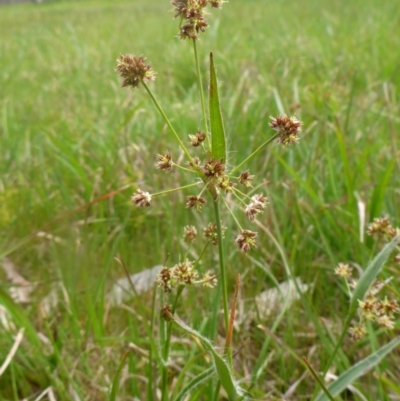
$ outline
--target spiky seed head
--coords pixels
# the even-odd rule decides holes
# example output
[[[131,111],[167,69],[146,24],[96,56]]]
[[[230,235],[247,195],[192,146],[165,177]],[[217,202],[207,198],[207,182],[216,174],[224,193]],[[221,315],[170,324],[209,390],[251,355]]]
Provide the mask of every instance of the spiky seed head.
[[[156,157],[157,161],[155,165],[157,169],[159,169],[165,171],[170,171],[172,168],[172,157],[170,153],[170,152],[167,151],[163,154],[157,154]]]
[[[298,134],[301,132],[301,127],[303,123],[296,118],[295,116],[289,117],[286,115],[282,115],[277,117],[270,117],[271,121],[269,125],[271,128],[279,133],[279,137],[278,142],[284,145],[289,145],[297,143],[299,140]]]
[[[134,88],[138,87],[141,82],[151,81],[155,81],[155,74],[150,65],[145,63],[146,59],[142,56],[136,57],[132,55],[128,54],[126,55],[121,55],[117,61],[117,65],[116,70],[119,74],[122,79],[122,87],[130,87]]]
[[[249,230],[244,230],[236,237],[235,241],[240,251],[241,251],[245,253],[249,252],[250,250],[256,247],[256,239],[258,235],[258,233],[257,232],[253,232]]]
[[[137,189],[136,193],[131,197],[132,202],[138,207],[149,207],[151,202],[152,197],[151,196],[149,192],[142,191],[141,189]]]
[[[187,201],[186,206],[188,208],[194,208],[198,211],[201,211],[204,204],[207,203],[206,199],[193,195],[191,195],[187,197]]]

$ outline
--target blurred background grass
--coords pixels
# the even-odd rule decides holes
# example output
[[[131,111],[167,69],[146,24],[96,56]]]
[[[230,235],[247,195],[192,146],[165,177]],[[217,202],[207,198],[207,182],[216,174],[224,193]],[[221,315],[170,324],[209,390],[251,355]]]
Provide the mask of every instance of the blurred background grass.
[[[134,315],[114,309],[108,316],[101,296],[123,272],[114,259],[118,254],[132,273],[163,262],[169,254],[172,262],[178,260],[183,225],[208,223],[206,210],[200,217],[184,208],[184,194],[157,199],[152,208],[144,211],[131,208],[129,197],[137,185],[154,193],[186,182],[179,172],[166,176],[153,168],[155,153],[169,149],[178,160],[179,150],[171,144],[172,137],[143,91],[122,90],[114,69],[119,53],[144,54],[158,75],[153,88],[182,138],[201,127],[201,109],[197,94],[191,45],[176,38],[178,21],[174,20],[169,1],[149,0],[145,1],[104,1],[54,2],[0,7],[0,86],[0,255],[10,257],[24,277],[36,284],[34,302],[20,311],[59,345],[60,358],[50,359],[26,345],[25,353],[8,371],[15,385],[6,387],[4,399],[17,399],[40,389],[49,381],[59,390],[69,383],[88,399],[103,400],[108,378],[118,362],[121,346],[130,340],[147,350],[149,342]],[[361,241],[364,224],[359,205],[366,204],[366,222],[387,213],[399,224],[399,133],[400,41],[400,3],[396,1],[355,0],[350,1],[232,0],[210,15],[208,32],[199,41],[202,69],[206,78],[208,51],[214,51],[220,84],[225,124],[229,139],[230,165],[234,165],[272,134],[268,127],[268,117],[284,111],[304,120],[304,134],[299,146],[283,149],[273,146],[248,166],[268,190],[272,205],[259,221],[271,231],[286,254],[295,275],[313,286],[309,294],[316,316],[338,325],[347,308],[347,300],[331,271],[339,261],[351,261],[364,267],[375,251],[372,241]],[[266,232],[260,231],[259,248],[250,259],[237,254],[233,246],[227,247],[232,283],[237,272],[244,274],[242,296],[248,299],[286,278],[280,252]],[[288,312],[280,334],[292,348],[303,351],[319,343],[306,312],[299,305]],[[206,310],[214,310],[214,294],[188,294],[190,300],[180,313],[198,327],[212,328]],[[44,323],[38,312],[38,304],[57,282],[65,286],[64,308]],[[279,378],[282,392],[301,375],[300,367],[280,351],[271,374]],[[237,342],[248,336],[253,341],[244,372],[252,371],[263,335],[251,329],[238,334]],[[64,362],[58,378],[34,382],[27,376],[39,366],[47,373]],[[72,214],[67,213],[129,183],[134,185],[120,194]],[[124,392],[139,397],[143,392],[143,385],[131,379]],[[146,319],[150,301],[132,302],[142,319]],[[142,357],[131,357],[130,370],[143,375]],[[362,351],[349,344],[349,359],[357,359]],[[227,221],[227,239],[233,238],[237,230]],[[396,271],[389,266],[387,276],[395,274],[394,287],[400,288]],[[323,349],[318,349],[316,365],[327,358]],[[204,265],[216,265],[211,252],[205,256]],[[7,351],[13,340],[5,334],[2,346]],[[302,395],[313,389],[313,383],[306,383]],[[35,237],[37,230],[45,231],[49,236]],[[88,349],[98,352],[94,364]],[[77,373],[69,374],[70,366],[77,366]],[[266,386],[261,375],[259,383],[261,390]],[[202,302],[203,308],[187,308]],[[88,351],[80,357],[78,349]],[[102,374],[95,370],[103,365]]]

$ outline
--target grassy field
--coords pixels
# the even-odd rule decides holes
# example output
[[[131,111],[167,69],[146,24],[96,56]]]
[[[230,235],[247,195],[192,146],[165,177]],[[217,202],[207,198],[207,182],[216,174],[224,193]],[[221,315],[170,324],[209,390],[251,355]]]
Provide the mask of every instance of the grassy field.
[[[23,339],[8,368],[0,377],[0,400],[35,399],[47,389],[59,400],[109,400],[109,389],[124,350],[131,349],[118,394],[121,400],[157,399],[158,370],[149,366],[149,352],[157,353],[157,323],[152,336],[148,333],[152,310],[152,291],[133,298],[121,307],[110,306],[105,296],[116,279],[125,276],[118,257],[132,274],[164,262],[168,256],[173,264],[182,253],[182,228],[187,224],[203,225],[213,218],[207,207],[201,215],[185,208],[184,193],[161,197],[148,210],[133,208],[129,197],[138,186],[153,193],[190,182],[178,172],[167,175],[154,169],[154,154],[169,149],[178,160],[180,150],[170,145],[173,138],[144,91],[123,90],[114,70],[119,53],[145,54],[158,76],[151,85],[182,139],[202,125],[191,45],[176,38],[178,26],[168,0],[54,2],[0,7],[0,256],[34,287],[29,300],[20,305],[9,298],[13,280],[0,272],[0,367],[13,345],[17,331],[24,326]],[[232,0],[210,15],[210,26],[198,43],[204,78],[207,74],[209,51],[213,51],[220,84],[220,93],[230,152],[229,164],[234,165],[273,134],[268,126],[270,114],[293,113],[304,122],[300,145],[286,148],[271,146],[248,165],[271,200],[267,210],[259,219],[259,248],[247,256],[238,253],[231,241],[226,244],[229,286],[232,293],[237,272],[243,275],[240,296],[247,311],[256,311],[256,295],[287,279],[287,267],[309,287],[305,302],[296,302],[278,318],[278,312],[265,316],[259,311],[236,326],[233,348],[240,349],[234,368],[254,399],[311,399],[317,384],[292,355],[306,356],[317,371],[322,371],[332,350],[328,339],[338,338],[349,304],[342,281],[332,273],[339,261],[365,268],[382,246],[364,234],[371,219],[388,214],[394,226],[400,226],[400,58],[400,2],[367,0],[300,1],[290,0]],[[180,317],[221,346],[223,342],[218,290],[184,293],[185,302],[177,308]],[[362,395],[342,393],[342,399],[399,400],[400,354],[396,349],[378,366],[354,383]],[[331,373],[338,375],[391,340],[399,333],[400,320],[393,331],[370,329],[365,340],[354,342],[347,337]],[[189,376],[201,372],[207,364],[204,356],[194,360],[184,379],[180,374],[186,361],[203,351],[188,337],[176,331],[172,346],[171,390],[176,392]],[[399,266],[389,262],[380,278],[391,278],[391,296],[400,294]],[[199,386],[187,400],[212,400],[215,383]],[[209,247],[203,259],[203,266],[217,267],[215,252]],[[257,325],[274,327],[275,333],[282,343],[273,342]],[[48,312],[42,301],[52,292],[59,303]],[[236,234],[228,215],[223,214],[227,240]],[[105,196],[124,187],[116,196]],[[315,326],[319,321],[324,335]]]

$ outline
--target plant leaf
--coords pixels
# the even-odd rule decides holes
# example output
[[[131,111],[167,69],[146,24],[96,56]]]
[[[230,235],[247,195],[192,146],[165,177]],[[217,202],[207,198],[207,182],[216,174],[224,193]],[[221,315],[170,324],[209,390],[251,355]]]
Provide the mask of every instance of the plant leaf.
[[[379,349],[379,350],[359,362],[340,375],[336,381],[326,388],[333,397],[334,397],[340,394],[348,386],[352,383],[358,378],[363,375],[371,369],[376,365],[390,352],[396,347],[400,344],[400,337],[398,337],[393,340]],[[328,401],[327,397],[323,392],[313,401]]]
[[[227,394],[230,401],[242,400],[244,397],[244,391],[238,384],[235,380],[231,371],[226,361],[218,354],[210,341],[195,330],[191,328],[182,321],[176,317],[172,317],[174,323],[183,330],[189,334],[197,338],[212,356],[215,368],[222,386],[225,390]]]
[[[346,322],[350,323],[359,306],[359,300],[363,300],[366,293],[370,287],[373,281],[380,272],[391,253],[396,247],[400,242],[400,236],[393,238],[392,241],[385,245],[378,255],[376,256],[362,274],[353,292],[352,298],[351,298],[349,310]]]
[[[122,358],[119,365],[114,377],[110,394],[110,401],[115,401],[117,393],[119,381],[122,369],[129,354],[129,351],[125,353]]]
[[[215,370],[214,366],[211,366],[211,367],[202,372],[188,383],[177,396],[174,400],[175,401],[183,401],[185,400],[187,395],[197,386],[211,377],[215,374]]]
[[[221,110],[220,106],[216,74],[213,59],[212,53],[210,53],[210,73],[209,96],[209,106],[210,122],[212,141],[212,154],[213,158],[223,160],[221,161],[226,162],[226,139]]]

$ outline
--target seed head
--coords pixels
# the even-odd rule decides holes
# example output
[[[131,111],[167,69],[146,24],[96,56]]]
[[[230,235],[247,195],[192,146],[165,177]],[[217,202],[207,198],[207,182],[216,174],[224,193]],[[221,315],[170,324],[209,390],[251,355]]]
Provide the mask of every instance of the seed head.
[[[198,273],[194,267],[194,262],[187,260],[186,261],[178,264],[174,266],[171,270],[172,270],[171,274],[175,283],[178,285],[191,285],[198,277]]]
[[[142,56],[138,57],[128,54],[129,55],[121,55],[117,61],[117,65],[116,70],[119,74],[122,79],[122,87],[126,87],[131,86],[133,89],[139,86],[140,82],[151,81],[155,81],[155,74],[151,68],[150,64],[145,64],[146,59]]]
[[[203,172],[207,178],[214,178],[219,177],[223,175],[225,170],[225,165],[222,160],[212,158],[204,162],[203,168]]]
[[[207,202],[204,198],[193,195],[191,195],[187,197],[187,201],[186,206],[188,208],[194,208],[198,211],[201,211],[202,209],[203,204],[207,203]]]
[[[278,142],[284,145],[289,145],[297,143],[299,140],[298,135],[301,131],[302,122],[298,120],[295,116],[289,117],[285,115],[283,115],[276,117],[270,117],[271,121],[269,124],[270,127],[278,132],[280,136],[279,137]]]
[[[359,324],[354,326],[349,329],[350,336],[356,341],[361,339],[364,338],[367,333],[367,331],[365,327],[363,325]]]
[[[390,223],[389,219],[386,215],[385,217],[379,218],[375,218],[372,223],[370,223],[367,229],[367,234],[370,235],[385,236],[391,231],[392,227]]]
[[[248,169],[247,171],[242,172],[239,177],[238,179],[239,183],[245,186],[246,187],[252,187],[251,182],[254,178],[255,176],[250,174]]]
[[[164,305],[161,310],[161,316],[165,321],[169,322],[173,320],[173,314],[172,307],[169,305]]]
[[[218,182],[217,186],[223,191],[226,193],[231,193],[233,190],[234,184],[232,183],[227,175],[223,175],[218,181]]]
[[[171,292],[172,284],[172,279],[171,270],[165,267],[164,267],[157,276],[156,282],[158,283],[159,287],[163,288],[164,292]]]
[[[246,253],[251,250],[251,249],[256,247],[256,238],[259,234],[257,232],[253,232],[249,230],[243,230],[241,234],[240,234],[236,237],[235,242],[240,250]]]
[[[195,135],[189,135],[190,143],[192,146],[197,147],[206,139],[206,135],[205,133],[198,130]]]
[[[183,237],[185,242],[190,243],[192,243],[195,239],[197,235],[197,231],[195,227],[193,226],[185,226],[184,229],[184,233]]]
[[[204,275],[202,279],[202,283],[204,287],[212,288],[216,286],[217,282],[217,278],[215,274],[214,275],[211,271],[207,271]]]
[[[264,195],[260,194],[256,194],[251,198],[251,202],[247,206],[245,210],[245,212],[248,217],[252,222],[258,214],[263,213],[267,203],[267,199]]]
[[[334,269],[335,274],[346,279],[350,278],[352,273],[352,269],[348,264],[340,263],[339,263],[335,270]]]
[[[170,171],[172,167],[172,158],[171,154],[167,151],[163,154],[157,154],[156,159],[157,159],[157,163],[155,164],[156,168],[162,170],[166,171]]]
[[[137,189],[136,193],[131,197],[132,202],[138,207],[149,207],[152,198],[150,194],[150,193],[142,191],[141,189]]]
[[[218,243],[218,238],[217,225],[214,223],[209,223],[208,226],[203,229],[203,232],[204,236],[210,240],[212,244],[217,245]],[[224,237],[224,233],[226,229],[226,227],[222,227],[222,234]]]

